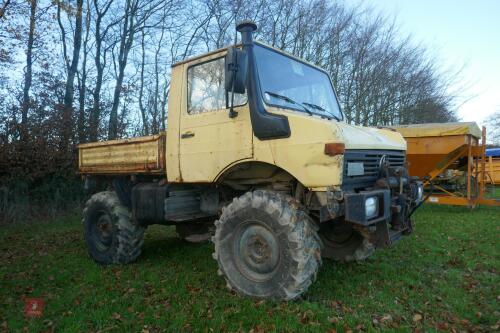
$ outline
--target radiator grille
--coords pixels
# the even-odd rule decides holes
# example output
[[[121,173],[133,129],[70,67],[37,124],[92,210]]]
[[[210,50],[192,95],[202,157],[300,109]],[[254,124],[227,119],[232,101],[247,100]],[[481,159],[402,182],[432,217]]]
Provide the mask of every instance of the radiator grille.
[[[344,157],[343,184],[350,187],[361,187],[373,185],[379,175],[380,161],[384,154],[391,167],[405,166],[405,151],[385,151],[363,150],[351,150],[345,152]],[[364,171],[363,175],[348,175],[348,163],[362,163]]]

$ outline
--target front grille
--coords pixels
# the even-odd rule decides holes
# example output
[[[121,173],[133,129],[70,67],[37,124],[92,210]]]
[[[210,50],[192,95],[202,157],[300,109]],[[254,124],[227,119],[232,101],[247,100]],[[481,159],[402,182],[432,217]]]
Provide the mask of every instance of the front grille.
[[[344,154],[343,186],[343,187],[347,189],[369,187],[367,186],[372,186],[379,176],[380,161],[384,154],[391,167],[395,167],[404,166],[405,162],[405,151],[378,150],[346,150]],[[364,171],[363,175],[348,175],[348,163],[362,163]]]

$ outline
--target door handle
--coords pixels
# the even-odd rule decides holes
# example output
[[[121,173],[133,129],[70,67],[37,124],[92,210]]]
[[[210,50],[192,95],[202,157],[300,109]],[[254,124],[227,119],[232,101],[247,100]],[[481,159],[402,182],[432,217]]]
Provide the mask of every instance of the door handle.
[[[182,139],[194,137],[195,135],[195,133],[193,132],[185,132],[187,133],[183,133],[181,136]]]

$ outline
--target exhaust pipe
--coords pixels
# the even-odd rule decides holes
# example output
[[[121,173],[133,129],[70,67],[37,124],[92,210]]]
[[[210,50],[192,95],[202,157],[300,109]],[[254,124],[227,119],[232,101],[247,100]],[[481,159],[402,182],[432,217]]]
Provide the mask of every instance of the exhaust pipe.
[[[288,118],[284,115],[269,113],[266,109],[261,90],[254,52],[253,34],[257,29],[257,25],[253,21],[247,20],[238,22],[236,27],[237,31],[241,33],[242,42],[243,46],[243,50],[247,57],[248,74],[246,83],[251,120],[253,132],[258,139],[263,140],[277,139],[284,138],[288,138],[291,134]]]
[[[237,22],[236,30],[241,33],[242,41],[243,45],[246,45],[253,44],[253,32],[257,30],[257,24],[250,20],[245,20],[238,23]]]

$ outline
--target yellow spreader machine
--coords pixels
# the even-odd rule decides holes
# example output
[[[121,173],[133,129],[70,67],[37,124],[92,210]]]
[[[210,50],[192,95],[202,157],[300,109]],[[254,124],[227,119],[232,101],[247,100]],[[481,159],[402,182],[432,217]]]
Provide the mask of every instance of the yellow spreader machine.
[[[403,135],[407,142],[407,159],[409,167],[409,174],[425,179],[424,184],[428,191],[432,186],[432,194],[427,201],[431,203],[467,206],[472,208],[478,205],[485,205],[500,206],[500,200],[486,197],[486,184],[491,182],[492,176],[487,167],[488,160],[485,153],[486,149],[486,128],[481,130],[475,122],[458,122],[456,123],[433,123],[390,127]]]

